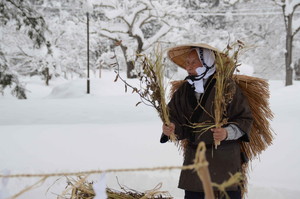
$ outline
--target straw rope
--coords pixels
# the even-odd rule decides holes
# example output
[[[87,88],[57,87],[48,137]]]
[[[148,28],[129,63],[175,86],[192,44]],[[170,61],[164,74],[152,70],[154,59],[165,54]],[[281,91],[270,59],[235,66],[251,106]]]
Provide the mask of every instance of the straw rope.
[[[0,178],[30,178],[43,177],[50,178],[48,177],[68,176],[74,176],[89,175],[96,174],[109,173],[128,172],[135,172],[148,171],[167,170],[180,170],[178,169],[186,170],[190,170],[198,168],[202,166],[207,166],[205,165],[200,165],[198,162],[197,164],[193,164],[184,166],[170,166],[154,167],[150,168],[150,167],[139,168],[119,169],[115,169],[97,170],[93,170],[77,172],[67,172],[49,173],[29,174],[14,174],[6,175],[0,174]]]
[[[208,170],[208,163],[205,156],[206,148],[204,142],[200,142],[198,146],[195,157],[194,164],[181,166],[167,166],[147,168],[148,167],[142,168],[114,169],[98,170],[93,170],[77,172],[66,172],[50,173],[28,174],[12,174],[6,175],[0,174],[0,178],[41,178],[39,181],[28,187],[24,189],[10,198],[14,199],[26,192],[34,188],[39,184],[45,182],[47,178],[51,177],[64,176],[86,176],[78,181],[74,186],[81,186],[89,175],[96,174],[106,173],[127,172],[151,171],[164,170],[173,170],[177,169],[186,170],[195,170],[197,173],[204,186],[204,190],[206,195],[208,199],[215,199],[212,188],[212,184],[210,180],[210,176]],[[154,189],[146,191],[144,198],[150,197],[163,192],[158,191],[162,185],[158,184]],[[221,190],[225,190],[228,185],[220,185]],[[70,190],[68,188],[64,193]]]
[[[97,170],[93,170],[77,172],[67,172],[49,173],[29,174],[12,174],[6,175],[0,174],[0,178],[32,178],[43,177],[45,178],[63,176],[75,176],[90,175],[95,174],[110,173],[131,172],[151,171],[164,170],[179,170],[179,169],[183,170],[187,170],[198,169],[205,166],[208,166],[208,162],[204,161],[202,157],[201,157],[197,157],[194,164],[189,165],[177,166],[171,166],[151,167],[137,168],[119,169],[115,169]],[[196,157],[201,155],[202,156],[205,151],[204,152],[200,152],[199,150],[203,150],[203,145],[199,144],[197,151]]]
[[[47,178],[48,177],[44,177],[37,182],[27,187],[16,194],[8,198],[11,199],[15,199],[26,192],[27,192],[37,187],[42,185],[45,181]]]
[[[234,185],[238,183],[239,184],[243,179],[242,173],[239,172],[233,175],[231,175],[231,177],[226,181],[225,181],[221,184],[220,185],[215,183],[212,183],[213,186],[218,188],[220,190],[221,194],[221,196],[220,196],[222,199],[224,195],[227,198],[225,199],[230,199],[230,198],[226,191],[226,188]]]

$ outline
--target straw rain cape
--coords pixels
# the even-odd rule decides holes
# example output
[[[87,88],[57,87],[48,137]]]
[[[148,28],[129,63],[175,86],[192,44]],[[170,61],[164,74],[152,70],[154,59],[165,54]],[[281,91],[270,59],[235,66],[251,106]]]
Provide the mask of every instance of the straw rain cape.
[[[268,103],[269,95],[268,85],[267,81],[260,78],[253,77],[242,75],[233,75],[233,79],[236,84],[241,88],[243,95],[247,98],[252,114],[253,118],[253,122],[249,138],[250,142],[240,142],[241,151],[243,152],[243,156],[244,160],[242,167],[243,179],[244,177],[242,188],[243,188],[243,192],[247,192],[247,175],[249,168],[249,163],[247,160],[253,161],[252,160],[260,155],[268,146],[272,144],[273,138],[273,133],[269,121],[274,117]],[[171,96],[182,86],[185,81],[181,80],[179,81],[173,81],[170,93]],[[180,147],[183,151],[185,156],[186,147],[189,143],[188,139],[180,140]]]

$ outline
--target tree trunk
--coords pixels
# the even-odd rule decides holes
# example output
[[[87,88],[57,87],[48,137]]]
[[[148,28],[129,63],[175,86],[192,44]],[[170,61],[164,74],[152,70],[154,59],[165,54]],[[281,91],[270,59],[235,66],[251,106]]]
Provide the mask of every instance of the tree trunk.
[[[136,78],[137,76],[133,74],[133,71],[135,67],[134,65],[134,61],[130,60],[128,62],[127,55],[127,47],[121,44],[120,46],[122,50],[124,58],[126,62],[126,66],[127,78]]]
[[[285,56],[286,74],[286,80],[285,85],[288,86],[293,84],[293,70],[291,66],[292,60],[292,44],[293,40],[292,29],[292,15],[288,15],[287,18],[287,25],[286,42],[286,51]]]
[[[133,61],[129,61],[125,64],[127,64],[127,78],[137,78],[137,75],[133,74],[134,67],[135,69],[134,62]]]
[[[51,75],[49,73],[49,69],[50,68],[46,67],[43,72],[45,78],[45,82],[48,87],[49,85],[49,80],[51,79]]]
[[[299,82],[300,78],[300,58],[299,58],[297,63],[296,63],[294,67],[295,73],[295,80],[298,80]]]

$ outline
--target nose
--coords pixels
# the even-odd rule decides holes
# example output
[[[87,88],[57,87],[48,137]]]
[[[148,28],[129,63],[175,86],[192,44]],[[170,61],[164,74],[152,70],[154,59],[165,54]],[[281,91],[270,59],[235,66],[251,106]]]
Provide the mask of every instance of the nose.
[[[185,67],[187,71],[188,69],[188,71],[192,69],[190,68],[192,68],[190,64],[186,64]]]

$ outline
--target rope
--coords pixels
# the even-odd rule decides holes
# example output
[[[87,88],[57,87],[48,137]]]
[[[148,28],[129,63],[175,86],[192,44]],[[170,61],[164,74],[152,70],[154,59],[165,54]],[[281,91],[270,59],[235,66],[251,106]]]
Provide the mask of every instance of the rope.
[[[239,172],[233,175],[231,175],[230,179],[229,179],[221,184],[212,183],[213,186],[218,188],[221,194],[221,197],[222,199],[224,195],[227,198],[225,199],[230,199],[230,198],[226,191],[226,188],[232,186],[236,184],[240,184],[243,179],[242,173]]]
[[[208,169],[208,163],[205,156],[206,148],[204,142],[200,142],[198,146],[195,157],[194,164],[189,165],[177,166],[166,166],[147,168],[140,168],[118,169],[94,170],[85,171],[79,172],[63,172],[55,173],[23,174],[12,174],[6,175],[0,174],[0,178],[42,178],[38,182],[29,187],[26,188],[10,198],[14,199],[37,186],[39,184],[45,182],[46,179],[50,177],[63,176],[86,176],[80,180],[80,181],[76,183],[76,186],[83,184],[86,179],[89,175],[96,174],[106,173],[127,172],[151,171],[164,170],[173,170],[177,169],[186,170],[195,170],[197,173],[201,181],[203,182],[204,186],[209,187],[209,190],[205,190],[205,195],[206,193],[209,199],[214,199],[212,192],[212,185],[209,174]],[[164,192],[160,192],[161,184],[158,184],[155,188],[146,192],[145,197],[154,196],[160,193],[166,193]],[[232,185],[235,180],[230,180],[230,183],[224,183],[218,186],[219,185],[214,184],[214,186],[217,186],[222,192],[225,191],[226,187]],[[70,190],[65,190],[66,192]]]
[[[180,166],[171,166],[161,167],[143,168],[139,168],[121,169],[117,169],[97,170],[93,170],[78,172],[65,172],[53,173],[49,173],[41,174],[43,173],[37,174],[16,174],[4,175],[0,174],[0,178],[20,178],[43,177],[47,177],[68,176],[75,176],[88,175],[106,173],[126,172],[131,172],[148,171],[167,170],[173,170],[177,169],[188,170],[196,169],[207,165],[193,164],[192,165]]]
[[[47,178],[48,177],[45,177],[39,180],[39,181],[28,187],[22,190],[16,194],[10,197],[9,199],[15,199],[26,192],[27,192],[39,186],[39,184],[42,185],[45,181]]]
[[[0,178],[29,178],[44,177],[49,178],[47,177],[68,176],[78,176],[87,175],[98,174],[107,173],[128,172],[136,172],[147,171],[168,170],[180,170],[178,169],[185,170],[190,170],[194,169],[197,170],[202,167],[208,166],[208,162],[205,159],[205,144],[200,143],[198,146],[195,159],[194,164],[189,165],[177,166],[166,166],[156,167],[146,168],[148,167],[140,168],[116,169],[97,170],[93,170],[77,172],[63,172],[53,173],[25,174],[12,174],[6,175],[0,174]]]

